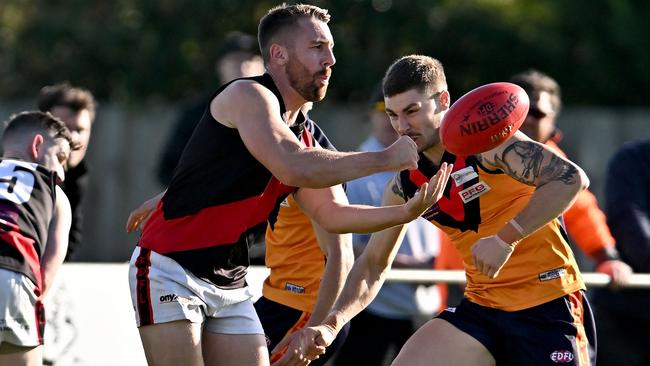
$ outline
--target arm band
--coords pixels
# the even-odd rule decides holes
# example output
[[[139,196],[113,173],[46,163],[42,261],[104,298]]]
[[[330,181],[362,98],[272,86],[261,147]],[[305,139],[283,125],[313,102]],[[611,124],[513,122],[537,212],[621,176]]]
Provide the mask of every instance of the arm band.
[[[527,236],[524,231],[524,230],[518,222],[513,218],[513,219],[509,221],[509,223],[522,237],[522,238]]]

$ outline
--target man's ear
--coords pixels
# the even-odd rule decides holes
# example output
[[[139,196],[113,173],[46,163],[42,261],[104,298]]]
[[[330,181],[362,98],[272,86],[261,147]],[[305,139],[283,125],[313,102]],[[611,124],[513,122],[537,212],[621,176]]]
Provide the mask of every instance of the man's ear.
[[[42,134],[35,134],[32,139],[31,145],[30,148],[30,152],[31,158],[35,160],[39,157],[41,148],[44,142],[44,138]]]
[[[451,103],[451,98],[449,93],[448,90],[443,90],[441,93],[439,98],[441,111],[442,110],[446,110],[450,107]]]
[[[276,63],[280,65],[285,65],[288,61],[288,52],[287,48],[281,45],[276,43],[272,43],[270,47],[269,54],[269,58],[271,63]]]

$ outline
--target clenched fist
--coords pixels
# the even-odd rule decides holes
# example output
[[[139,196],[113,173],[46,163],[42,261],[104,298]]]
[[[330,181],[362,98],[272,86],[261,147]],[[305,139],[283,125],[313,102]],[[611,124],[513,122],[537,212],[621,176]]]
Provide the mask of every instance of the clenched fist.
[[[398,140],[384,150],[387,163],[391,171],[399,171],[407,169],[412,170],[417,168],[417,163],[419,159],[416,143],[408,136],[401,136]]]
[[[471,249],[473,256],[475,267],[481,272],[491,278],[495,278],[498,274],[509,258],[514,250],[516,243],[510,244],[504,241],[496,235],[489,236],[479,239],[476,243],[472,245]]]

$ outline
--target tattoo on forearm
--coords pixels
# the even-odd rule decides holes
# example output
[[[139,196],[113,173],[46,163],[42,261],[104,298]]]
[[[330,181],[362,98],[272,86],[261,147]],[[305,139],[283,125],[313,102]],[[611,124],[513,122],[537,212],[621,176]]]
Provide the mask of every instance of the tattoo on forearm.
[[[572,165],[556,156],[552,156],[550,163],[543,168],[540,175],[540,185],[553,181],[560,181],[568,185],[575,184],[578,173],[577,169]]]
[[[568,185],[576,183],[577,170],[573,165],[554,155],[551,158],[550,162],[542,167],[542,163],[544,158],[543,147],[538,144],[528,141],[518,141],[507,147],[502,153],[501,157],[495,156],[496,161],[496,165],[501,167],[509,175],[515,179],[525,184],[534,185],[536,181],[538,186],[545,184],[552,181],[560,181]]]
[[[405,199],[405,195],[402,187],[400,174],[398,173],[393,180],[391,190],[392,188],[392,192],[404,199]]]

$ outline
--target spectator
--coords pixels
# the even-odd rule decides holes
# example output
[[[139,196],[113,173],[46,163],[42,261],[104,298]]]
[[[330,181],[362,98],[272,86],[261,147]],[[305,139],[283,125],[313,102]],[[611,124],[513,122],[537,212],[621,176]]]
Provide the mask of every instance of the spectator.
[[[598,206],[596,198],[589,190],[583,190],[573,204],[563,215],[565,225],[569,235],[581,250],[596,262],[596,271],[608,274],[612,279],[613,285],[625,284],[632,271],[629,266],[621,260],[615,246],[615,241],[608,228],[605,215]],[[554,79],[547,75],[536,70],[530,70],[512,76],[510,81],[522,87],[530,97],[530,109],[520,130],[532,139],[545,144],[560,155],[567,157],[558,145],[561,135],[556,126],[556,120],[561,108],[561,94],[560,87]]]
[[[88,187],[88,167],[84,159],[86,154],[91,135],[92,127],[95,118],[96,102],[91,92],[83,88],[71,86],[67,83],[56,84],[42,88],[37,98],[38,109],[44,112],[48,112],[65,123],[71,134],[74,144],[80,146],[78,150],[72,151],[66,167],[66,178],[62,186],[70,202],[73,216],[66,261],[71,259],[82,243],[83,215],[82,202]]]
[[[623,260],[630,264],[635,272],[650,273],[650,140],[625,144],[610,160],[607,169],[605,185],[605,209],[607,213],[607,221],[617,244]],[[598,362],[600,366],[620,365],[631,366],[650,365],[650,351],[647,331],[650,327],[650,315],[647,310],[650,299],[650,292],[646,289],[613,289],[606,288],[595,291],[594,301],[596,318],[598,323],[598,343],[599,349]]]

